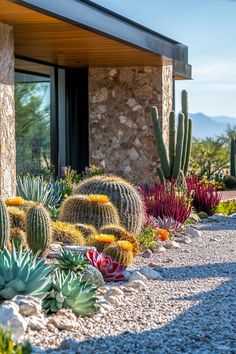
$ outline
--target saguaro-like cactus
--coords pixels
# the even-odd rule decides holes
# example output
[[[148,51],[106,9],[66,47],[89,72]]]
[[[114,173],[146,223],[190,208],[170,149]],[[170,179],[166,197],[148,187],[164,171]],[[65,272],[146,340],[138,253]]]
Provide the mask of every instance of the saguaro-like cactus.
[[[230,158],[230,172],[231,176],[236,176],[236,139],[233,139],[232,137],[231,141]]]
[[[0,249],[2,250],[7,246],[10,230],[10,226],[9,217],[6,205],[4,201],[0,198]]]
[[[48,214],[46,210],[43,206],[34,206],[29,209],[27,216],[27,241],[30,247],[34,253],[39,252],[44,253],[47,248],[50,244],[51,240],[51,222]]]
[[[162,183],[166,179],[170,180],[179,178],[180,174],[186,175],[188,171],[189,163],[191,152],[192,130],[192,122],[188,114],[188,101],[187,92],[184,90],[182,93],[182,111],[184,112],[179,114],[178,121],[177,136],[176,133],[175,113],[173,110],[170,114],[169,119],[169,137],[168,152],[165,146],[162,135],[161,126],[156,107],[152,107],[152,119],[156,143],[157,150],[160,160],[160,165],[162,166],[157,168],[157,172]]]

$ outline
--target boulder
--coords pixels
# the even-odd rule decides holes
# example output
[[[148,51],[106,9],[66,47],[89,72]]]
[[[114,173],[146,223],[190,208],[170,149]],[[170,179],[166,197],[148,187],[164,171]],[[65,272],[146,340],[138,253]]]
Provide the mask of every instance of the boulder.
[[[20,339],[24,334],[27,328],[27,322],[19,312],[19,307],[17,304],[10,301],[7,301],[0,305],[0,324],[7,328],[11,329],[12,333],[12,337],[13,341],[19,341]]]

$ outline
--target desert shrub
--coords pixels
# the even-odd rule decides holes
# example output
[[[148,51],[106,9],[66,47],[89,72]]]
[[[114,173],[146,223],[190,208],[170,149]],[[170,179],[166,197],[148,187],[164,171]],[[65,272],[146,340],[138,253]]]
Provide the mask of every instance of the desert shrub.
[[[32,353],[31,346],[29,342],[27,342],[23,344],[18,344],[13,342],[12,337],[11,331],[6,329],[5,328],[1,326],[0,329],[0,353],[3,354],[30,354]]]
[[[144,228],[144,229],[137,237],[139,242],[142,249],[142,250],[149,249],[153,249],[157,247],[157,234],[156,229],[155,229],[150,225],[149,225]]]
[[[213,215],[220,201],[221,197],[221,193],[216,190],[213,186],[208,184],[194,176],[191,176],[186,178],[189,194],[192,195],[192,204],[195,209],[198,213],[200,212],[204,212],[208,215]]]
[[[236,178],[235,176],[231,176],[229,175],[225,177],[224,182],[225,185],[227,189],[236,189]]]
[[[234,199],[230,199],[232,200],[222,201],[217,205],[216,212],[225,215],[230,215],[236,213],[236,200]]]

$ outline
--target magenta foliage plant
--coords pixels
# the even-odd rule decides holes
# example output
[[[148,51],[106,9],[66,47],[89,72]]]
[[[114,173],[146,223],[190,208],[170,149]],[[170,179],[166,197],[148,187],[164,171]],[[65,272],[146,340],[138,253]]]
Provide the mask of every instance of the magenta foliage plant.
[[[141,189],[143,198],[146,208],[147,212],[147,216],[155,217],[158,227],[169,229],[167,230],[171,232],[177,231],[181,226],[186,221],[189,216],[191,212],[191,199],[190,195],[176,190],[174,181],[171,183],[167,182],[164,184],[157,183],[153,186],[148,185],[144,185]]]
[[[221,199],[222,193],[218,192],[213,186],[208,184],[203,181],[199,180],[199,178],[194,176],[186,177],[186,181],[189,193],[190,194],[192,195],[192,204],[196,211],[199,212],[204,212],[209,215],[213,215]]]
[[[124,273],[125,269],[126,268],[122,265],[113,260],[109,255],[103,254],[99,254],[97,251],[93,250],[88,250],[86,254],[89,261],[90,261],[91,265],[98,269],[101,273],[103,277],[106,282],[113,281],[124,281],[125,279]]]

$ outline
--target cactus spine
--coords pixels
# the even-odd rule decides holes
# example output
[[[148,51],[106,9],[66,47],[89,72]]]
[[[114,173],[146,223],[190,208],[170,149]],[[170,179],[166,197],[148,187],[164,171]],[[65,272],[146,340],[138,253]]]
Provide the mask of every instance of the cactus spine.
[[[27,241],[30,247],[34,253],[39,252],[42,254],[45,252],[51,241],[51,224],[49,216],[45,208],[41,206],[34,206],[29,209],[27,216],[27,223],[26,221],[27,229]]]
[[[161,126],[156,107],[152,107],[152,119],[157,151],[160,159],[160,164],[161,166],[157,168],[157,173],[160,179],[163,184],[165,179],[171,180],[176,179],[183,173],[185,177],[188,171],[191,152],[192,134],[192,122],[188,114],[188,100],[187,91],[183,90],[182,93],[182,113],[179,115],[178,120],[177,137],[176,134],[175,112],[171,111],[169,118],[169,135],[168,152],[165,146],[162,135]]]
[[[233,139],[232,137],[231,142],[230,159],[230,172],[231,176],[236,176],[236,139]]]
[[[10,230],[10,226],[9,217],[6,205],[4,201],[0,198],[0,249],[3,250],[7,245],[9,237]]]

